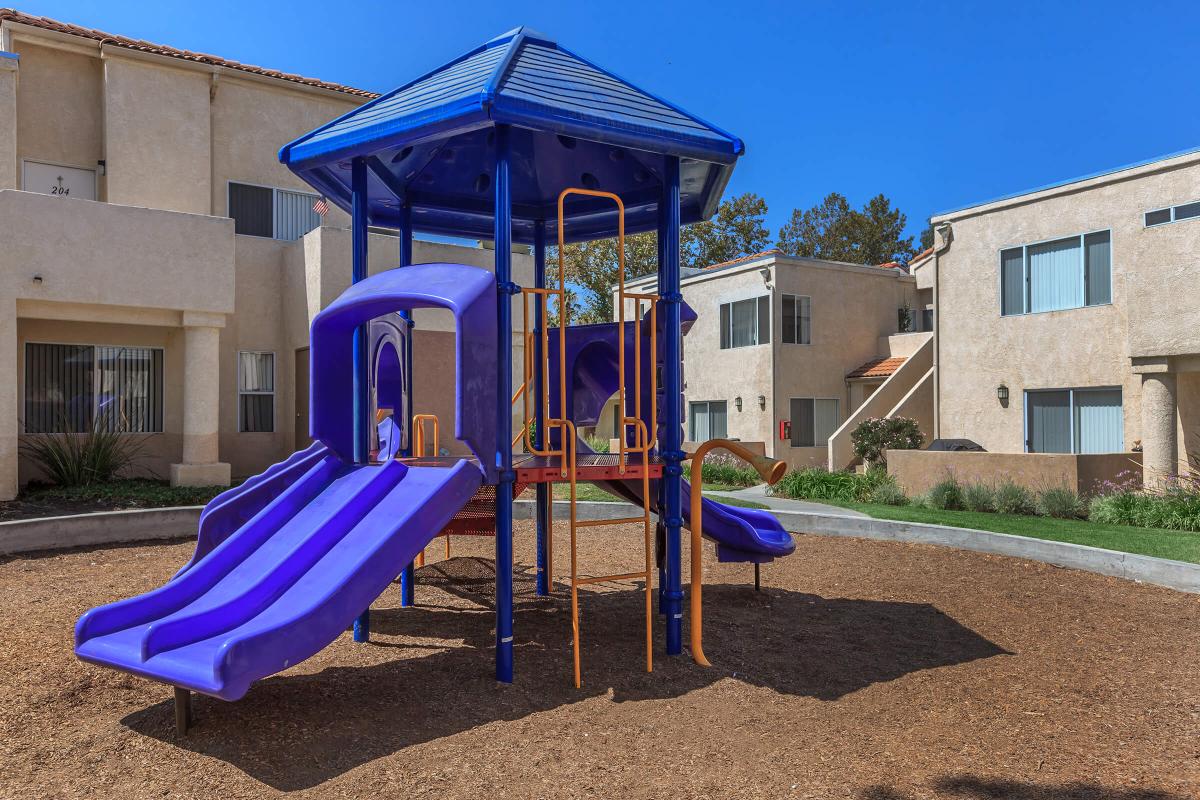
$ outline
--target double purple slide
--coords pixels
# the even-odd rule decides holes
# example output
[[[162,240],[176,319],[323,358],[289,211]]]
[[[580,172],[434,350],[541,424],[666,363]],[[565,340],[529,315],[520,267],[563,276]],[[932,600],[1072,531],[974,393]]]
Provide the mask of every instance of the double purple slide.
[[[363,323],[402,308],[443,307],[455,313],[458,344],[455,435],[480,456],[495,444],[496,286],[491,273],[475,267],[433,263],[378,274],[352,287],[313,320],[311,344],[311,429],[315,443],[211,501],[202,513],[196,550],[192,560],[165,585],[146,594],[89,610],[75,626],[75,654],[86,660],[228,700],[242,698],[251,683],[305,660],[335,640],[492,476],[465,458],[447,467],[414,467],[390,459],[378,464],[354,464],[352,350],[355,330]],[[383,341],[371,364],[399,355]],[[384,364],[395,373],[399,364]]]

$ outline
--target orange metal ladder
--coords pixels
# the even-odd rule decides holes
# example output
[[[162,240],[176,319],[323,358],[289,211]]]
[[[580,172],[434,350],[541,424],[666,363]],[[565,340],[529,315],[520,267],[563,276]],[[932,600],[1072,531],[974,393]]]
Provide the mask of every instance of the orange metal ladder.
[[[515,404],[523,395],[525,424],[513,443],[524,437],[528,453],[561,458],[562,476],[570,485],[571,594],[574,678],[576,688],[581,686],[579,587],[613,581],[641,578],[644,582],[646,670],[652,672],[653,580],[654,569],[649,476],[649,463],[657,432],[657,370],[650,370],[651,424],[648,429],[642,418],[642,378],[641,374],[642,328],[640,317],[635,324],[634,416],[626,415],[625,346],[625,302],[631,299],[638,310],[642,301],[649,301],[651,359],[656,352],[657,295],[625,291],[624,204],[615,193],[568,187],[558,197],[558,240],[559,288],[522,289],[525,353],[524,380],[511,399]],[[571,194],[613,199],[618,209],[618,370],[618,400],[621,413],[618,454],[618,475],[626,474],[630,454],[640,455],[643,505],[642,515],[617,519],[579,520],[577,516],[577,474],[578,460],[575,425],[566,416],[566,307],[564,203]],[[644,535],[644,569],[619,574],[580,577],[578,569],[577,529],[642,522]],[[548,302],[542,302],[540,325],[543,363],[537,366],[533,353],[534,335],[529,329],[529,298],[541,295],[546,301],[555,296],[558,301],[559,406],[562,418],[545,418],[549,397]],[[535,368],[541,368],[543,377],[542,418],[535,421],[547,439],[551,427],[560,431],[560,448],[535,448],[531,434],[532,394],[530,387]],[[548,585],[552,587],[553,498],[550,492],[547,519],[547,551]],[[631,425],[634,430],[634,446],[628,446],[626,432]]]

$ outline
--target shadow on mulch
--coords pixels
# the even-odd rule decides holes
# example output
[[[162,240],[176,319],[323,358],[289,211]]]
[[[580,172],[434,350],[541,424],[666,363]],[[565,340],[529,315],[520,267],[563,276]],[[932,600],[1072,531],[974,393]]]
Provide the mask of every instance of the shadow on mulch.
[[[944,777],[934,782],[933,787],[939,797],[958,798],[965,800],[1189,800],[1181,795],[1154,789],[1115,789],[1091,783],[1048,784],[985,778],[972,775],[956,775]],[[859,794],[861,800],[913,800],[912,796],[887,787],[877,786],[865,790]]]
[[[437,605],[437,597],[413,609],[377,608],[372,611],[372,634],[427,642],[377,642],[406,653],[394,660],[358,667],[330,667],[316,674],[270,678],[254,686],[244,699],[233,704],[197,697],[195,726],[185,739],[175,739],[172,702],[158,703],[121,720],[132,730],[224,761],[278,790],[302,790],[412,745],[606,695],[616,702],[676,698],[728,677],[785,694],[831,701],[873,684],[894,680],[910,673],[1010,654],[928,604],[830,598],[778,589],[721,584],[705,586],[705,651],[715,668],[700,668],[687,657],[664,656],[661,624],[656,626],[654,673],[644,673],[643,591],[597,587],[581,594],[583,689],[572,687],[569,593],[560,585],[554,598],[535,597],[530,570],[515,576],[516,683],[499,685],[492,674],[494,571],[490,559],[456,558],[423,568],[418,574],[417,602],[439,587],[469,605]],[[333,647],[355,647],[341,639]]]

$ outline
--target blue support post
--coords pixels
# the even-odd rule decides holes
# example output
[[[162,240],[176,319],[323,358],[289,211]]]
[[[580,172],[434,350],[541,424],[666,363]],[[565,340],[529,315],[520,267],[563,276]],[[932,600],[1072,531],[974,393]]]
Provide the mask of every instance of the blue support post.
[[[537,566],[536,593],[540,596],[549,596],[552,577],[549,572],[549,516],[547,504],[550,497],[551,483],[539,482],[536,486],[536,550]],[[533,438],[535,447],[542,449],[545,445],[545,431],[542,422],[544,415],[544,372],[542,366],[545,358],[541,340],[542,327],[541,323],[544,297],[539,294],[534,297],[534,386],[525,390],[534,392],[533,408],[536,425]],[[546,248],[544,220],[537,220],[534,236],[534,284],[536,288],[546,288],[545,269]]]
[[[657,250],[657,262],[661,292],[661,277],[664,263],[665,227],[665,215],[660,207],[658,215],[656,236]],[[666,616],[666,578],[665,559],[659,561],[658,578],[658,611],[660,615]],[[666,482],[660,479],[657,483],[657,507],[660,513],[660,522],[665,525],[665,498]],[[666,408],[671,399],[663,386],[662,406],[659,410],[659,419],[665,422]],[[665,443],[660,436],[657,449],[660,455],[665,449]],[[665,350],[665,335],[659,339],[659,346]],[[659,544],[656,531],[656,546],[663,547],[665,543]],[[660,304],[660,314],[665,314],[665,308]]]
[[[520,289],[512,282],[511,193],[509,130],[507,125],[500,124],[495,126],[494,223],[495,273],[497,284],[498,319],[497,342],[497,436],[495,460],[499,481],[496,487],[496,526],[495,549],[496,595],[496,679],[510,684],[513,679],[513,525],[512,492],[515,475],[512,468],[511,433],[512,402],[512,340],[511,307],[512,295]]]
[[[663,353],[664,425],[662,452],[664,467],[662,510],[666,534],[665,559],[665,589],[662,596],[666,615],[666,650],[668,655],[679,655],[682,650],[681,530],[683,521],[681,512],[682,448],[682,426],[680,400],[682,392],[681,357],[681,308],[679,244],[680,212],[680,165],[678,157],[669,156],[664,159],[664,182],[660,211],[662,222],[662,259],[659,271],[659,292],[664,310]]]
[[[415,326],[411,310],[401,310],[400,315],[407,323],[402,366],[404,387],[403,394],[403,419],[399,420],[404,446],[400,453],[405,456],[412,456],[413,429],[412,424],[413,411],[412,402],[413,348],[412,340]],[[407,201],[401,203],[398,231],[399,251],[399,267],[409,266],[412,262],[412,241],[411,208]],[[415,604],[415,574],[414,565],[411,561],[401,573],[401,607],[409,607]]]
[[[367,329],[365,325],[356,329],[353,350],[354,371],[353,392],[353,416],[356,436],[354,442],[354,461],[358,464],[366,463],[369,458],[370,442],[370,396]],[[351,171],[352,195],[352,268],[351,283],[357,283],[367,278],[368,252],[368,221],[367,166],[362,157],[353,159]],[[353,639],[357,642],[369,642],[370,630],[370,610],[368,606],[355,621]]]

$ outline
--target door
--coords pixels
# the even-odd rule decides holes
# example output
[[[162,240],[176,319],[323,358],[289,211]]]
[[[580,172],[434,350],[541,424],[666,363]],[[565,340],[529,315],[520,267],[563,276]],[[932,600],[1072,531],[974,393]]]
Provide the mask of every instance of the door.
[[[294,399],[295,415],[294,424],[295,450],[305,449],[312,441],[309,430],[309,348],[305,347],[295,351],[295,382]]]

